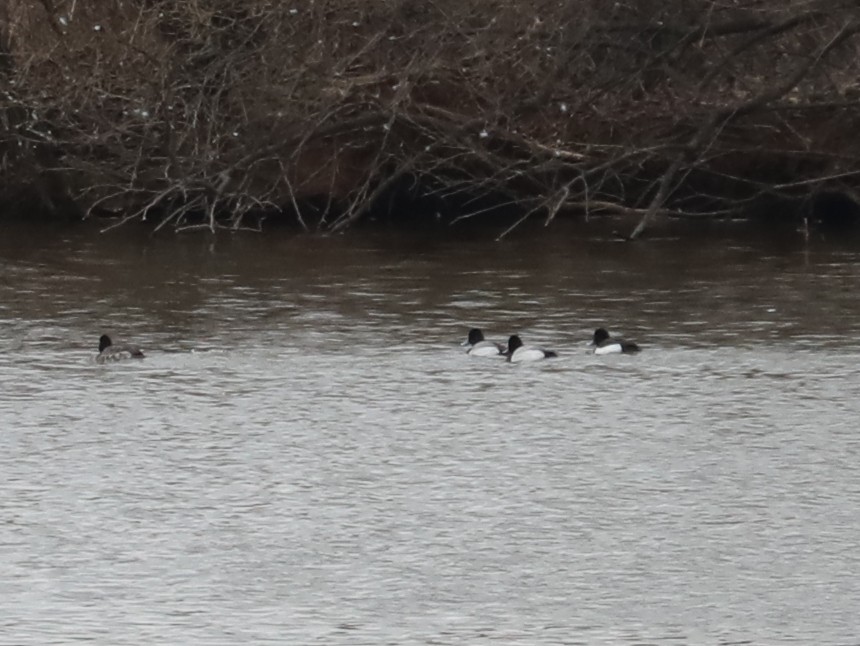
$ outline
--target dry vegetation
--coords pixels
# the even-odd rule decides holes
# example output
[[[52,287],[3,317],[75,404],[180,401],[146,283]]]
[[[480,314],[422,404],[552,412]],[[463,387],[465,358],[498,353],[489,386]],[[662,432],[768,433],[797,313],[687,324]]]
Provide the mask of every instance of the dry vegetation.
[[[256,227],[264,215],[280,215],[309,230],[340,230],[393,200],[432,201],[451,218],[492,217],[500,208],[515,207],[521,218],[628,214],[633,238],[662,217],[718,217],[776,204],[798,206],[822,190],[850,195],[860,181],[860,51],[860,7],[855,2],[808,0],[374,0],[4,0],[0,14],[0,201],[21,208],[112,218],[106,227],[144,218],[158,227]]]

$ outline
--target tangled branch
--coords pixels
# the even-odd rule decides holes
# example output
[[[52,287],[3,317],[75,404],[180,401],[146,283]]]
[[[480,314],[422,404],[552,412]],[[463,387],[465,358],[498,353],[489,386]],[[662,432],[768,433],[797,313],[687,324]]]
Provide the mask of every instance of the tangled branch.
[[[394,194],[405,191],[414,199],[434,199],[450,211],[450,221],[493,216],[494,206],[519,208],[519,222],[540,215],[547,225],[561,215],[630,217],[633,238],[663,217],[713,217],[742,212],[758,200],[776,197],[800,201],[823,189],[853,190],[860,142],[852,125],[860,96],[857,42],[860,8],[847,1],[718,2],[714,0],[523,2],[508,0],[321,0],[302,6],[270,0],[129,1],[9,0],[0,10],[0,199],[10,203],[29,198],[46,208],[108,218],[106,229],[134,220],[154,220],[155,227],[256,228],[263,217],[287,215],[305,230],[342,230],[360,221]]]

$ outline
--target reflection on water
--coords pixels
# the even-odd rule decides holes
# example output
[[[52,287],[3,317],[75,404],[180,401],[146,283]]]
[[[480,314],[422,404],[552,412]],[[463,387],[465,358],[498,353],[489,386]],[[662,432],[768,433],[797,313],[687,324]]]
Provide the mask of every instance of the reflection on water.
[[[264,643],[427,644],[851,643],[856,633],[860,476],[857,426],[860,254],[850,242],[785,240],[782,244],[731,237],[667,239],[632,245],[589,239],[562,226],[498,244],[373,234],[318,239],[285,235],[145,238],[129,231],[102,238],[83,232],[10,231],[0,241],[0,406],[3,530],[0,545],[0,624],[3,643],[208,644]],[[560,352],[556,361],[523,366],[466,357],[458,344],[474,324],[499,341],[512,332]],[[598,324],[638,341],[645,348],[639,356],[593,357],[585,345]],[[145,361],[99,366],[93,362],[100,333],[141,344],[149,354]]]

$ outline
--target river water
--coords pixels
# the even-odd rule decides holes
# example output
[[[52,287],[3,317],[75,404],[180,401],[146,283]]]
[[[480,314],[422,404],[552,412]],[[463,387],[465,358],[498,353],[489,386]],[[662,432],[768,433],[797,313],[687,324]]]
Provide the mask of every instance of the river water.
[[[636,244],[617,243],[561,223],[544,232],[526,231],[498,244],[479,234],[459,238],[359,231],[340,237],[310,237],[283,232],[151,237],[130,227],[103,236],[88,230],[3,225],[0,250],[0,644],[371,644],[859,644],[860,600],[860,240],[755,236],[746,231],[656,237]],[[527,365],[467,357],[458,345],[472,325],[501,341],[511,333],[559,352],[559,359]],[[585,344],[599,324],[640,343],[638,356],[593,357]],[[93,362],[100,333],[144,347],[147,359],[107,365]]]

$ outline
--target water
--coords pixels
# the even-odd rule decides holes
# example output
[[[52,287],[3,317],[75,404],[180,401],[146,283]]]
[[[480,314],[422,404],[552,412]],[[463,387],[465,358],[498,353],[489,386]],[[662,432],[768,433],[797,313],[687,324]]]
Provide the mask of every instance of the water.
[[[860,245],[850,240],[765,240],[747,235],[670,236],[635,245],[608,242],[558,224],[545,234],[529,233],[503,243],[372,233],[318,239],[288,234],[151,238],[131,229],[103,237],[81,230],[7,229],[0,241],[0,523],[0,644],[653,644],[858,644],[860,445],[857,416],[860,393]],[[561,353],[558,360],[525,366],[466,357],[457,344],[475,324],[497,341],[513,332]],[[645,350],[638,356],[593,357],[585,345],[598,324],[636,340]],[[147,359],[103,366],[93,363],[99,334],[144,346]]]

